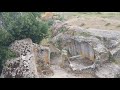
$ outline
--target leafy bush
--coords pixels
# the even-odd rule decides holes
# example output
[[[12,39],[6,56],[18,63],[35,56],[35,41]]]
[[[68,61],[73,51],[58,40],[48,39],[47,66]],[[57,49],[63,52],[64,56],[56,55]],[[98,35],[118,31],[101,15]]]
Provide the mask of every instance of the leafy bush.
[[[5,30],[4,29],[0,29],[0,46],[6,46],[10,45],[13,40],[14,42],[14,37],[12,37],[12,35]]]
[[[59,14],[56,14],[56,18],[54,19],[62,21],[65,20],[64,16]]]
[[[1,74],[3,65],[7,59],[10,59],[16,57],[16,54],[6,47],[2,46],[0,46],[0,72]]]
[[[51,27],[53,25],[54,21],[55,20],[51,19],[47,21],[49,27]]]
[[[2,64],[4,63],[6,59],[11,58],[16,56],[15,53],[8,49],[8,46],[14,39],[7,31],[1,28],[0,31],[0,74],[2,69]]]
[[[15,14],[17,13],[13,14],[13,12],[11,13],[3,13],[4,28],[16,39],[19,40],[19,39],[30,38],[32,39],[34,43],[39,43],[42,39],[46,37],[47,35],[48,26],[47,23],[41,21],[37,21],[36,18],[36,17],[38,14],[38,13],[36,14],[32,12],[31,14],[31,12],[27,13],[26,12],[22,13],[22,16],[21,13]]]
[[[2,60],[10,59],[17,56],[16,55],[13,51],[12,51],[6,47],[2,46],[0,48],[1,49],[0,52],[0,60],[1,60],[4,59]]]

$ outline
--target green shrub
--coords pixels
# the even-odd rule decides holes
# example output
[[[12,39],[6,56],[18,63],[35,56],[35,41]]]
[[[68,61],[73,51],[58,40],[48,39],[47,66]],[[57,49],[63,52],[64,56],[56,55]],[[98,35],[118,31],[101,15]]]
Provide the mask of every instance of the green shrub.
[[[8,49],[9,43],[10,45],[13,40],[14,42],[14,39],[6,30],[2,29],[0,29],[0,74],[2,70],[2,67],[4,66],[2,66],[5,61],[6,60],[14,57],[17,55],[15,53]]]
[[[16,55],[13,51],[12,51],[6,47],[2,46],[0,48],[0,60],[5,60],[10,59],[17,56]]]
[[[16,54],[9,49],[7,48],[9,47],[0,46],[0,72],[1,74],[3,65],[7,59],[10,59],[16,57]]]
[[[30,38],[32,39],[34,43],[39,43],[42,39],[46,37],[48,29],[48,27],[47,23],[41,21],[37,21],[36,18],[39,14],[38,13],[28,12],[27,13],[25,12],[20,13],[19,11],[19,13],[15,12],[17,13],[12,12],[6,13],[6,12],[2,14],[3,18],[1,19],[5,22],[4,23],[3,25],[6,30],[17,40],[26,38]]]
[[[58,14],[56,19],[62,21],[64,20],[64,17],[62,15]]]
[[[55,20],[51,19],[47,21],[49,27],[53,25],[54,21]]]
[[[5,30],[4,29],[0,29],[0,46],[9,46],[10,45],[13,40],[14,42],[14,37],[12,37],[12,35]]]

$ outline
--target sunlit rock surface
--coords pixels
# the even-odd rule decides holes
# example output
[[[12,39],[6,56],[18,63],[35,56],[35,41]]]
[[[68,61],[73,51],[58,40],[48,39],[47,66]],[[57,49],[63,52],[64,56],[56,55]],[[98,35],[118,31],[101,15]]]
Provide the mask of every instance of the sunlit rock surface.
[[[32,43],[32,40],[30,39],[24,39],[22,40],[17,40],[13,43],[11,44],[10,49],[16,53],[17,55],[18,53],[18,57],[16,58],[10,59],[12,60],[7,60],[4,65],[2,72],[1,77],[6,78],[38,78],[43,77],[44,74],[42,73],[45,73],[45,74],[50,71],[50,67],[48,67],[49,65],[47,66],[47,62],[49,64],[49,48],[42,46]],[[44,72],[42,71],[44,70]]]
[[[60,29],[63,29],[63,26],[65,31],[63,32],[58,33],[57,35],[53,37],[51,41],[57,46],[55,47],[57,47],[62,50],[63,49],[67,50],[68,54],[69,57],[76,56],[76,55],[80,55],[81,57],[74,59],[71,62],[69,59],[70,64],[69,66],[74,70],[81,70],[81,68],[94,67],[94,65],[96,65],[95,68],[99,62],[99,68],[98,66],[99,70],[96,74],[101,73],[103,69],[103,68],[101,69],[100,67],[105,65],[107,63],[111,63],[111,61],[120,61],[120,31],[104,30],[89,28],[91,29],[84,29],[78,26],[67,25],[69,24],[67,22],[63,22],[65,23],[59,25],[63,25],[57,29],[55,29],[56,32],[56,30],[60,31]],[[95,61],[91,64],[84,64],[90,62],[90,60]],[[116,69],[115,65],[111,64],[115,70],[117,70]],[[102,75],[98,77],[106,77],[103,75]],[[113,72],[110,72],[114,74],[115,74],[114,70]],[[114,76],[105,76],[107,77],[112,77]],[[110,66],[108,65],[108,68],[112,67]],[[85,61],[85,57],[86,59],[88,61]],[[109,69],[107,73],[110,71]],[[119,63],[118,66],[119,68]],[[86,63],[83,63],[84,62]],[[86,66],[87,65],[89,66]]]

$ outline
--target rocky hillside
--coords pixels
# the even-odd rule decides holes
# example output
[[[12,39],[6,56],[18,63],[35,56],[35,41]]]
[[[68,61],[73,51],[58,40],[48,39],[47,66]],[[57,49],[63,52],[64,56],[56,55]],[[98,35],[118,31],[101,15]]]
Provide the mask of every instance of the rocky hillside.
[[[119,78],[120,76],[120,36],[119,25],[120,21],[115,18],[119,18],[116,16],[114,16],[114,19],[111,13],[110,14],[109,18],[105,16],[109,14],[99,13],[94,14],[84,13],[80,14],[79,12],[74,13],[72,12],[58,13],[54,12],[54,14],[59,15],[64,18],[63,20],[59,19],[53,18],[53,23],[51,27],[49,29],[49,33],[50,35],[46,43],[40,43],[40,45],[33,43],[31,39],[27,38],[28,39],[17,40],[11,44],[9,48],[14,52],[17,54],[17,58],[14,58],[6,61],[3,68],[1,76],[3,78]],[[117,12],[116,14],[118,15],[119,16]]]
[[[31,39],[24,39],[22,40],[17,40],[13,43],[11,44],[10,49],[18,54],[18,57],[10,60],[7,60],[3,68],[2,72],[1,77],[6,78],[36,78],[45,77],[43,76],[47,74],[48,71],[48,74],[52,73],[52,69],[51,71],[49,65],[49,61],[47,62],[45,61],[48,61],[44,59],[49,56],[46,56],[48,53],[49,48],[48,48],[41,46],[38,45],[33,43]],[[48,66],[47,64],[48,62]]]

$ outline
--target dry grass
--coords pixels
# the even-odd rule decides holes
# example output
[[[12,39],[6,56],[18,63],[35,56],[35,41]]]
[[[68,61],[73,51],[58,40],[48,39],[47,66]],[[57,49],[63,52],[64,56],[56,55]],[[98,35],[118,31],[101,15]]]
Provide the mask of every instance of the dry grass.
[[[70,25],[77,25],[79,26],[87,29],[88,28],[95,28],[99,29],[114,30],[120,30],[120,23],[119,25],[120,21],[120,13],[118,12],[60,12],[60,13]]]

